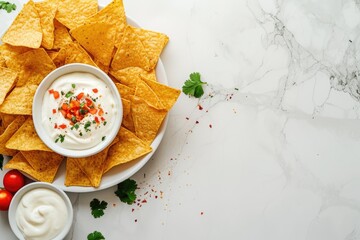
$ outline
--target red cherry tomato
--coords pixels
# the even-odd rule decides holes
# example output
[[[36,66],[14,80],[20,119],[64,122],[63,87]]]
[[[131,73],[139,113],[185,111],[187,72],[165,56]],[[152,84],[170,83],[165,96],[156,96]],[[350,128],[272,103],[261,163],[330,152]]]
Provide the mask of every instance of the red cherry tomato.
[[[4,176],[3,181],[3,185],[6,190],[13,193],[17,192],[20,188],[24,186],[25,182],[24,176],[17,170],[14,169],[7,172]]]
[[[0,211],[7,211],[9,209],[10,203],[12,199],[13,195],[8,191],[4,189],[0,189]]]

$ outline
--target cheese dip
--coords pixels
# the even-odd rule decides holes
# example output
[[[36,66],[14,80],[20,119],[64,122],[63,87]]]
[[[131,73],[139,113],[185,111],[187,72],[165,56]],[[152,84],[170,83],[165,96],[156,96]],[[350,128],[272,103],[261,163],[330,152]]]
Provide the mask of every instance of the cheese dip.
[[[49,88],[47,92],[44,96],[42,108],[42,123],[50,137],[57,144],[64,148],[71,149],[82,150],[91,148],[105,140],[106,136],[111,132],[115,121],[115,116],[118,111],[115,106],[115,101],[110,89],[103,81],[92,74],[81,72],[74,72],[62,76],[56,79]]]
[[[64,200],[55,192],[49,189],[43,188],[37,188],[39,189],[34,189],[24,194],[20,201],[15,214],[17,226],[23,234],[25,239],[38,240],[52,239],[58,235],[63,229],[68,218],[68,212]]]

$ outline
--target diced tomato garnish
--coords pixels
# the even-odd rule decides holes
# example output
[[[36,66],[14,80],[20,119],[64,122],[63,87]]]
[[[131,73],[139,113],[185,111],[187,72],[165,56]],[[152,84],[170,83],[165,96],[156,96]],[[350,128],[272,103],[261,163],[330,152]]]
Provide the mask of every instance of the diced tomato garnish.
[[[58,99],[60,96],[59,92],[57,91],[53,91],[53,95],[55,99]]]
[[[53,94],[54,90],[52,89],[51,88],[48,92],[50,93],[48,94]]]
[[[103,117],[101,117],[101,121],[105,121],[105,118]]]
[[[66,118],[71,120],[71,118],[75,115],[70,114],[72,113],[67,113]]]
[[[84,95],[84,92],[82,92],[78,94],[77,97],[78,100],[82,99]]]
[[[97,113],[97,109],[93,108],[92,107],[89,111],[90,113],[94,115],[95,114]]]
[[[54,128],[57,129],[58,127],[58,126],[55,122]]]
[[[91,99],[87,98],[84,100],[86,101],[86,105],[89,107],[93,105],[93,103]]]
[[[98,93],[98,89],[96,88],[95,88],[91,90],[95,93]]]
[[[98,115],[101,116],[105,113],[104,112],[102,108],[100,108],[99,111]]]
[[[64,118],[65,117],[66,117],[67,112],[64,110],[60,110],[60,111]]]
[[[67,127],[65,124],[61,124],[60,126],[59,124],[59,128],[64,129]]]
[[[68,109],[68,105],[64,103],[63,102],[61,109],[65,111],[69,110]]]
[[[95,121],[96,123],[100,123],[99,119],[97,118],[99,117],[95,117]]]
[[[52,109],[52,113],[55,114],[57,112],[56,109]]]

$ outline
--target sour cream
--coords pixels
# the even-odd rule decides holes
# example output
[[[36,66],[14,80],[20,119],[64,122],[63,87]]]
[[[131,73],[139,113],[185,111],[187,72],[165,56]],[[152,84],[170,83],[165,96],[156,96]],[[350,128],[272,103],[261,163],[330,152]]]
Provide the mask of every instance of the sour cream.
[[[64,227],[68,218],[68,214],[65,202],[57,193],[49,189],[43,188],[37,188],[29,191],[22,197],[18,206],[15,214],[17,226],[23,234],[25,239],[30,240],[47,240],[52,239],[60,233]]]
[[[97,145],[107,137],[114,127],[115,123],[115,117],[118,111],[115,106],[115,99],[110,89],[105,82],[94,75],[89,73],[79,72],[74,72],[62,76],[55,80],[49,88],[43,99],[42,110],[42,123],[50,137],[55,143],[66,149],[82,150],[91,148]]]

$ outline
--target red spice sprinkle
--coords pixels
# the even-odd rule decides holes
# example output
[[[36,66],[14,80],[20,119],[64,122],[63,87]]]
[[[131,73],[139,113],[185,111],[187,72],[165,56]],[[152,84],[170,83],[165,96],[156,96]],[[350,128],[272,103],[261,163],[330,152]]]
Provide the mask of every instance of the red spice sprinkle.
[[[98,89],[96,88],[95,88],[91,90],[95,93],[98,93]]]
[[[54,128],[57,129],[58,127],[58,126],[55,122]]]
[[[201,215],[205,214],[203,213],[205,212],[201,212]]]
[[[186,120],[189,120],[189,117],[186,117]]]
[[[155,196],[155,199],[159,198],[157,197],[159,196]]]
[[[172,175],[171,174],[171,171],[168,171],[168,176]]]
[[[52,113],[55,114],[57,112],[56,109],[52,109]]]
[[[135,222],[137,222],[137,219],[135,219]]]
[[[145,199],[140,202],[142,203],[147,203],[147,200]]]
[[[148,191],[143,194],[145,195],[149,194],[148,193]]]
[[[209,127],[212,128],[212,124],[209,124]]]
[[[194,122],[197,124],[200,122],[198,121]]]
[[[59,124],[59,128],[64,129],[67,127],[65,124],[61,124],[60,126]]]
[[[203,107],[200,105],[198,105],[198,109],[201,110],[203,110]]]
[[[113,203],[113,207],[117,206],[115,205],[117,204]]]
[[[136,209],[132,208],[132,212],[134,212],[134,210]]]

